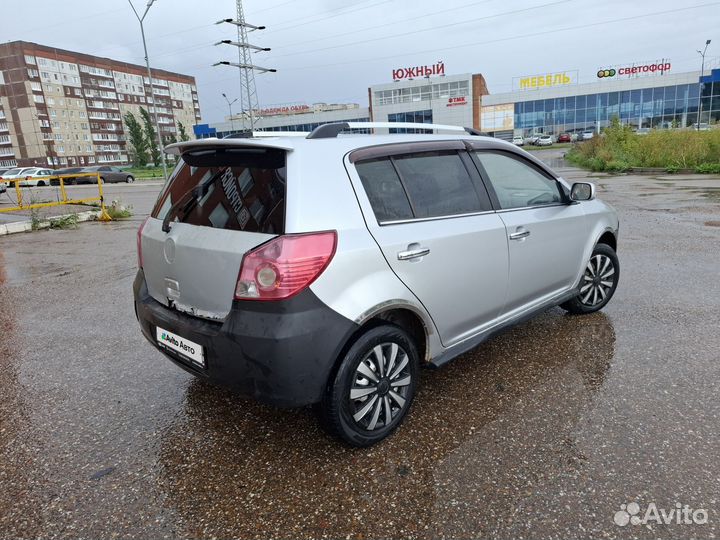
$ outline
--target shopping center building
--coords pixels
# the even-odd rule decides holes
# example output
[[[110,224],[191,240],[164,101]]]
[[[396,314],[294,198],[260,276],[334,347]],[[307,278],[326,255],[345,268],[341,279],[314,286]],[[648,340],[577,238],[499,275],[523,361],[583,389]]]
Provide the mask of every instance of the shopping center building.
[[[720,122],[720,69],[713,69],[701,76],[700,72],[674,72],[671,61],[665,59],[654,62],[644,62],[600,68],[585,78],[592,81],[581,83],[578,70],[514,77],[511,92],[491,94],[483,75],[477,73],[446,75],[444,63],[393,69],[391,82],[370,86],[368,90],[368,106],[319,104],[313,107],[301,106],[260,111],[256,129],[287,131],[310,131],[323,123],[345,121],[407,122],[444,124],[471,127],[499,138],[509,139],[516,135],[575,133],[590,130],[597,132],[609,124],[613,117],[636,128],[687,128],[699,122],[701,126]],[[195,126],[196,137],[220,137],[243,129],[243,122],[239,120]]]
[[[577,84],[577,73],[556,73],[518,79],[517,91],[487,95],[482,99],[481,129],[495,136],[506,138],[533,133],[561,134],[590,130],[598,131],[607,126],[613,117],[636,128],[684,128],[697,123],[699,115],[701,125],[720,121],[720,69],[714,69],[700,80],[700,72],[672,73],[670,62],[664,62],[662,71],[654,64],[598,70],[595,82]],[[631,68],[641,68],[633,72]]]
[[[267,131],[280,131],[309,132],[323,124],[335,122],[366,122],[370,120],[369,109],[358,104],[336,104],[316,103],[312,105],[292,104],[271,107],[257,111],[254,124],[256,130]],[[194,126],[194,133],[197,139],[214,137],[221,138],[234,133],[246,130],[248,123],[247,119],[240,116],[234,116],[225,121],[211,124],[200,124]]]

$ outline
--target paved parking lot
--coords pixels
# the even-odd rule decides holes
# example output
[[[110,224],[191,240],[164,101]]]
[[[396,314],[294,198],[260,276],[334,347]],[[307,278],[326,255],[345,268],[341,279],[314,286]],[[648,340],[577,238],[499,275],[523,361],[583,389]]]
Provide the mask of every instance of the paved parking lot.
[[[617,208],[621,217],[621,282],[615,298],[601,314],[575,318],[556,308],[461,357],[441,370],[423,372],[421,387],[408,420],[392,438],[371,449],[349,449],[320,431],[310,410],[279,410],[262,406],[191,378],[162,357],[140,335],[133,312],[131,286],[135,271],[135,231],[160,186],[116,186],[136,210],[136,217],[124,222],[82,224],[78,230],[40,232],[0,238],[0,537],[119,537],[368,538],[715,538],[720,532],[720,279],[720,177],[650,177],[597,177],[600,195]],[[630,502],[672,511],[677,503],[707,511],[707,524],[615,525],[614,515]],[[556,151],[537,153],[556,166],[563,166]],[[588,176],[576,169],[561,169],[567,179]]]

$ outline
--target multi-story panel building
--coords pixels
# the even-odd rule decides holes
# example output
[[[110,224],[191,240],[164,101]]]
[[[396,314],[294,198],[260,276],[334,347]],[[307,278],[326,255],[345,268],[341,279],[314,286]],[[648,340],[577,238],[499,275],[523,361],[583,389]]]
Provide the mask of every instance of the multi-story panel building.
[[[153,69],[152,82],[148,80],[146,67],[21,41],[0,44],[0,166],[80,166],[98,163],[121,165],[130,163],[130,149],[122,116],[131,111],[141,122],[140,107],[157,114],[161,137],[166,143],[179,138],[179,125],[183,125],[188,135],[192,135],[192,128],[201,118],[195,79],[186,75]]]

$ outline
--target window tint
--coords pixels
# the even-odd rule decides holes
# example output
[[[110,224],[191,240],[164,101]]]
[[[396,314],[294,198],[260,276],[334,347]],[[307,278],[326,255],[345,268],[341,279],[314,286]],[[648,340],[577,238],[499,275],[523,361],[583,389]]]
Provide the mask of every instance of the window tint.
[[[399,178],[389,158],[383,158],[356,163],[357,170],[378,222],[391,221],[414,218],[406,195]]]
[[[529,207],[562,202],[559,187],[557,182],[546,177],[528,164],[504,154],[487,152],[476,152],[477,157],[485,170],[488,178],[498,197],[502,209]]]
[[[284,230],[286,179],[285,157],[283,152],[273,160],[266,159],[261,155],[243,157],[223,156],[207,152],[191,164],[183,163],[177,167],[160,196],[153,212],[153,217],[195,225],[242,231],[281,234]]]
[[[482,204],[472,180],[457,151],[435,151],[394,157],[393,161],[400,175],[411,202],[416,218],[437,217],[477,212],[490,209],[488,205]]]

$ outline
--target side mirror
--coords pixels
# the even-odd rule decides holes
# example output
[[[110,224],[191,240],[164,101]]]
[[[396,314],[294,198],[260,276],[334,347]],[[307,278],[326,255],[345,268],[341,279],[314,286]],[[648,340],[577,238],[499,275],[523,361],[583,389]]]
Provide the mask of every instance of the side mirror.
[[[596,188],[593,183],[585,182],[577,182],[572,185],[571,190],[570,196],[571,200],[576,201],[589,201],[595,199],[596,193]]]

